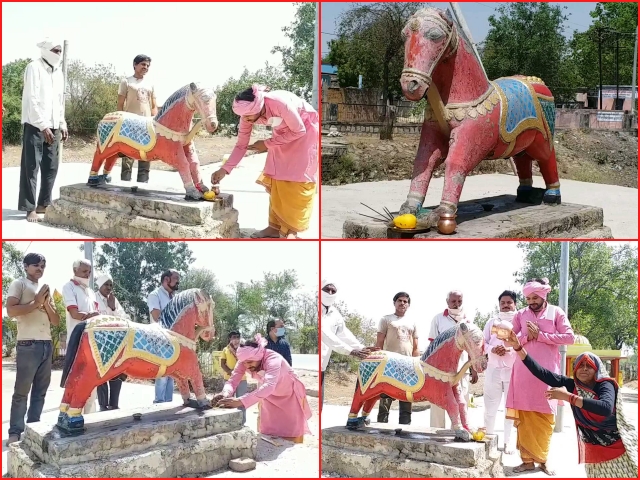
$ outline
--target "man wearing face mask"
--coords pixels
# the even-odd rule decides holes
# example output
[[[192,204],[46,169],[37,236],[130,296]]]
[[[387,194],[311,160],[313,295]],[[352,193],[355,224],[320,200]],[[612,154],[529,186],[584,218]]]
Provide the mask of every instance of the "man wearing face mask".
[[[44,214],[47,206],[51,204],[51,194],[57,174],[59,160],[58,155],[60,141],[68,139],[67,126],[64,116],[65,108],[64,92],[65,88],[63,75],[59,65],[61,61],[62,48],[59,44],[46,40],[37,45],[40,49],[40,58],[29,63],[25,71],[22,101],[22,114],[23,136],[18,209],[27,212],[26,219],[30,222],[41,222],[40,214]],[[36,196],[38,170],[41,170],[41,186],[37,201]]]
[[[149,294],[147,301],[150,313],[150,317],[151,323],[157,323],[162,311],[170,302],[175,293],[179,288],[180,275],[178,271],[173,269],[169,269],[161,274],[161,285]],[[174,381],[172,377],[163,377],[155,379],[155,396],[154,403],[170,402],[173,400],[174,388]]]
[[[394,314],[384,316],[380,321],[378,327],[376,348],[382,349],[403,355],[416,357],[420,355],[418,348],[418,333],[416,323],[404,317],[410,305],[410,295],[404,292],[399,292],[393,298],[395,310]],[[383,394],[380,398],[377,421],[381,423],[388,423],[390,411],[393,399]],[[399,401],[399,423],[408,425],[411,423],[412,403]]]
[[[345,355],[350,355],[360,359],[366,358],[372,351],[379,350],[378,348],[368,348],[359,342],[346,326],[343,318],[339,311],[335,308],[334,304],[336,300],[337,292],[335,285],[327,280],[322,280],[321,299],[321,330],[322,334],[321,349],[322,366],[321,371],[321,407],[324,399],[324,379],[326,369],[333,351]]]
[[[508,393],[512,369],[517,355],[510,346],[505,347],[504,341],[497,338],[496,334],[490,333],[494,324],[512,328],[516,307],[516,292],[505,290],[499,297],[499,305],[500,311],[497,318],[491,318],[484,327],[485,351],[488,355],[488,365],[485,372],[484,387],[484,422],[487,434],[494,434],[496,415],[504,393],[505,398]],[[508,454],[512,453],[510,446],[510,436],[514,421],[505,416],[504,425],[504,452]]]
[[[90,262],[84,258],[74,261],[73,268],[74,277],[62,287],[62,292],[63,300],[67,309],[66,318],[67,339],[69,339],[73,330],[80,322],[88,320],[95,316],[99,315],[99,307],[95,293],[89,286],[89,280],[92,268]],[[84,413],[92,413],[96,411],[95,401],[97,396],[97,390],[94,389],[84,408]]]
[[[508,418],[512,419],[517,429],[517,446],[523,463],[513,469],[515,473],[535,470],[535,463],[540,464],[540,469],[548,475],[556,475],[546,464],[555,422],[557,400],[545,398],[549,386],[534,376],[519,358],[514,364],[506,404]],[[559,307],[549,304],[546,299],[551,289],[547,279],[533,279],[525,284],[523,290],[528,306],[516,313],[513,323],[513,330],[522,346],[526,344],[527,352],[544,368],[556,374],[560,374],[560,360],[559,345],[570,345],[574,343],[575,335],[565,313]]]
[[[285,325],[282,319],[270,320],[267,324],[267,329],[268,335],[266,348],[277,352],[283,356],[290,366],[292,366],[292,358],[290,349],[290,345],[284,337],[285,335]]]
[[[453,290],[448,293],[446,300],[448,308],[442,313],[437,314],[432,321],[428,338],[429,342],[433,341],[438,335],[462,322],[470,323],[465,314],[462,307],[463,299],[463,293],[457,290]],[[469,403],[469,383],[475,384],[478,380],[478,373],[472,368],[470,368],[470,375],[467,371],[460,381],[460,391],[468,406]],[[445,428],[446,417],[444,409],[432,404],[430,408],[430,426],[434,428]],[[468,360],[468,355],[466,351],[463,351],[460,357],[458,369],[461,369]]]

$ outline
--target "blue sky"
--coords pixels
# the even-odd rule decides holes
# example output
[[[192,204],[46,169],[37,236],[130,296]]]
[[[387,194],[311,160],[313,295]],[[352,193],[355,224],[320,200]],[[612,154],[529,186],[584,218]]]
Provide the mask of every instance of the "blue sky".
[[[485,39],[489,29],[488,17],[494,13],[496,7],[502,4],[497,2],[493,3],[487,2],[463,2],[459,4],[475,43],[479,43]],[[355,3],[351,2],[331,3],[324,2],[321,7],[322,51],[323,56],[328,53],[328,41],[337,37],[328,34],[333,34],[336,30],[336,22],[339,18],[341,13],[349,9]],[[550,2],[555,5],[564,5],[568,7],[566,11],[570,19],[565,23],[566,29],[565,34],[569,36],[576,30],[582,31],[586,30],[592,21],[589,13],[595,8],[596,2],[567,3],[563,2]],[[449,3],[439,2],[433,2],[431,6],[445,10],[449,7]]]

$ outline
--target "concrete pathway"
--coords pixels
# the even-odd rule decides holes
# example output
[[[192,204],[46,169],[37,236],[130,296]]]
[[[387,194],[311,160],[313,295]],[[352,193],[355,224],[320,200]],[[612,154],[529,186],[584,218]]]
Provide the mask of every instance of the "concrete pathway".
[[[363,219],[358,213],[371,214],[360,202],[364,203],[379,211],[385,206],[395,212],[406,199],[409,190],[410,180],[358,183],[340,186],[322,186],[322,238],[342,238],[342,229],[344,221],[350,217]],[[561,180],[562,202],[602,207],[604,211],[604,225],[611,228],[614,239],[636,239],[638,235],[638,189],[566,180]],[[519,181],[514,176],[502,174],[486,174],[467,177],[460,201],[472,200],[507,194],[514,195]],[[445,180],[441,177],[432,179],[424,206],[439,205]],[[544,184],[541,177],[534,177],[534,186],[543,188]]]
[[[225,471],[212,474],[211,478],[247,477],[252,478],[319,478],[319,460],[318,435],[319,429],[318,414],[318,398],[307,397],[314,415],[309,423],[313,435],[306,437],[304,444],[296,444],[278,439],[277,443],[281,446],[275,446],[263,440],[258,441],[257,467],[252,472],[240,473]],[[15,363],[2,363],[2,454],[3,476],[7,473],[7,448],[4,443],[8,437],[8,433],[11,403],[16,375]],[[152,403],[154,396],[154,385],[125,382],[121,389],[120,406],[124,408],[134,408],[138,406],[146,406]],[[64,390],[59,387],[62,371],[53,371],[50,385],[46,397],[43,416],[57,417],[59,406]],[[247,425],[257,432],[257,405],[247,410]],[[180,395],[175,391],[173,400],[179,405],[182,401]],[[90,415],[100,415],[99,411]]]
[[[568,407],[564,407],[563,422],[563,432],[553,434],[549,458],[549,466],[556,470],[558,478],[586,478],[584,466],[578,464],[578,452],[575,425],[571,411]],[[345,426],[350,407],[324,404],[322,411],[322,428]],[[625,418],[638,429],[637,391],[622,388],[625,395]],[[482,397],[473,399],[477,408],[469,408],[469,421],[471,428],[477,428],[483,425],[484,402]],[[502,404],[497,414],[495,432],[499,436],[498,443],[501,450],[504,443],[504,404]],[[412,425],[430,426],[430,409],[412,413]],[[521,463],[520,459],[517,453],[510,455],[503,455],[503,463],[506,476],[512,476],[511,469]],[[547,478],[541,471],[537,470],[530,473],[518,475],[518,478]],[[390,417],[390,423],[385,425],[393,428],[402,426],[391,422],[397,421],[398,410],[392,410]],[[511,443],[514,450],[516,441],[516,429],[511,432]],[[371,414],[372,421],[376,419],[377,413],[377,406]],[[451,427],[447,416],[447,428]],[[330,475],[335,472],[322,472]],[[372,427],[377,424],[372,422]]]
[[[265,228],[268,223],[269,196],[262,187],[255,183],[265,164],[267,154],[259,154],[244,158],[241,164],[221,182],[221,192],[234,194],[234,206],[239,212],[239,225],[242,230],[259,230]],[[2,220],[3,238],[12,240],[27,239],[84,239],[92,237],[42,223],[38,224],[29,223],[24,220],[25,213],[17,211],[18,200],[20,167],[2,168],[2,203],[3,215]],[[90,165],[85,163],[62,163],[59,169],[57,179],[53,192],[53,199],[59,198],[60,186],[86,182]],[[163,190],[163,186],[181,187],[181,181],[178,173],[164,170],[151,170],[151,183],[140,187],[145,188]],[[319,239],[319,202],[316,194],[309,230],[299,236],[304,239]],[[205,183],[210,186],[211,174],[220,167],[222,163],[215,163],[202,167],[202,173]],[[120,184],[120,166],[115,166],[112,175],[115,184]]]

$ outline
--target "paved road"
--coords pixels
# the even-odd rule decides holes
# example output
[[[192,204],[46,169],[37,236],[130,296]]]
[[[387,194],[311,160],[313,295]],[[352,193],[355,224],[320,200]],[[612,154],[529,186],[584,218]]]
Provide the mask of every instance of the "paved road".
[[[578,464],[578,456],[575,425],[570,409],[566,406],[563,416],[563,431],[559,433],[554,433],[551,444],[549,459],[549,466],[555,469],[559,477],[572,478],[586,478],[584,466]],[[322,411],[322,426],[326,428],[345,425],[350,407],[324,404]],[[635,426],[637,432],[638,424],[637,391],[628,391],[632,393],[624,405],[625,418]],[[483,425],[484,400],[480,397],[475,399],[476,408],[469,408],[469,422],[472,429]],[[501,448],[504,441],[504,405],[500,406],[496,420],[496,433],[499,437],[499,444]],[[430,410],[426,410],[412,414],[412,425],[430,426]],[[512,468],[521,463],[518,455],[503,455],[503,462],[507,476]],[[398,410],[392,410],[388,426],[393,428],[399,426],[390,422],[397,421]],[[537,471],[532,473],[518,475],[518,478],[541,478],[542,473]],[[515,447],[516,432],[513,428],[511,435],[511,442]],[[371,416],[372,420],[376,420],[377,410],[375,407]],[[447,426],[449,426],[449,421],[447,417]],[[372,421],[372,426],[376,425]]]
[[[263,188],[255,183],[264,166],[266,153],[246,157],[242,162],[221,184],[222,192],[234,194],[234,206],[239,212],[239,224],[241,229],[254,230],[266,228],[268,219],[269,197]],[[46,238],[51,239],[80,239],[91,238],[82,234],[51,226],[29,223],[24,220],[24,213],[17,211],[20,167],[2,168],[2,199],[3,217],[2,222],[3,238],[20,239]],[[59,191],[61,186],[86,182],[90,165],[85,163],[62,163],[59,169],[56,183],[53,192],[53,198],[59,198]],[[142,188],[165,190],[167,185],[176,188],[182,184],[177,172],[153,170],[151,176],[151,183]],[[301,234],[299,238],[312,239],[319,239],[319,202],[316,194],[309,230]],[[202,173],[205,183],[209,184],[211,174],[221,166],[217,163],[202,167]],[[114,184],[119,184],[120,167],[116,165],[112,173]]]
[[[251,472],[239,474],[228,471],[214,473],[211,478],[247,477],[252,478],[319,478],[319,463],[318,434],[319,430],[318,407],[318,398],[307,397],[314,415],[309,423],[313,436],[308,436],[305,440],[305,444],[295,444],[278,439],[279,447],[274,446],[263,440],[258,441],[257,468]],[[7,471],[7,447],[3,444],[8,437],[8,431],[11,402],[15,380],[15,364],[3,363],[2,368],[2,430],[3,454],[2,458],[3,476]],[[149,405],[153,401],[155,388],[151,385],[137,384],[125,382],[122,388],[120,400],[120,408],[132,408]],[[43,415],[57,417],[60,402],[62,398],[63,390],[59,385],[62,371],[53,371],[51,384],[47,393]],[[255,406],[247,411],[247,425],[257,432],[257,407]],[[181,399],[179,393],[174,393],[174,402],[181,403]],[[90,415],[101,415],[97,413]]]
[[[385,206],[393,211],[398,209],[405,200],[409,190],[410,180],[358,183],[340,186],[322,186],[322,238],[342,238],[343,222],[349,218],[362,218],[358,213],[370,214],[360,203],[364,203],[379,211]],[[611,228],[614,238],[619,239],[638,238],[638,189],[566,180],[561,180],[562,198],[563,202],[601,207],[604,211],[604,225]],[[486,174],[467,177],[460,201],[471,200],[506,194],[514,194],[518,184],[517,180],[513,175],[495,174]],[[432,179],[424,205],[439,205],[445,179],[441,177]],[[534,186],[543,188],[544,184],[540,177],[534,177]]]

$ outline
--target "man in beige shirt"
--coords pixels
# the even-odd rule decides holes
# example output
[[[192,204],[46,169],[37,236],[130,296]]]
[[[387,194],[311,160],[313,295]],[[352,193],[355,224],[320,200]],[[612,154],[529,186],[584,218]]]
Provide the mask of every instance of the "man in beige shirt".
[[[18,442],[25,428],[25,414],[27,414],[27,423],[39,422],[43,408],[47,390],[50,384],[52,364],[52,345],[50,325],[58,325],[60,320],[48,285],[43,285],[39,288],[38,283],[44,272],[46,260],[42,254],[30,253],[25,256],[23,261],[26,277],[14,280],[9,287],[6,308],[8,316],[15,318],[17,326],[16,367],[16,379],[11,406],[7,445]],[[27,411],[27,397],[31,393],[28,412]]]
[[[122,80],[119,87],[117,107],[118,111],[124,111],[135,114],[148,117],[156,115],[158,110],[156,103],[155,91],[153,86],[145,76],[150,68],[151,58],[145,55],[138,55],[133,59],[134,74]],[[121,154],[122,162],[121,181],[131,181],[134,160]],[[149,179],[150,161],[138,161],[137,183],[148,183]]]
[[[408,356],[418,357],[418,333],[415,323],[404,317],[410,305],[410,295],[405,292],[398,292],[393,299],[395,310],[394,314],[384,316],[379,322],[376,347],[382,349]],[[388,423],[389,413],[393,399],[382,394],[379,404],[377,422],[382,423]],[[411,423],[412,403],[400,401],[399,423],[408,425]]]

